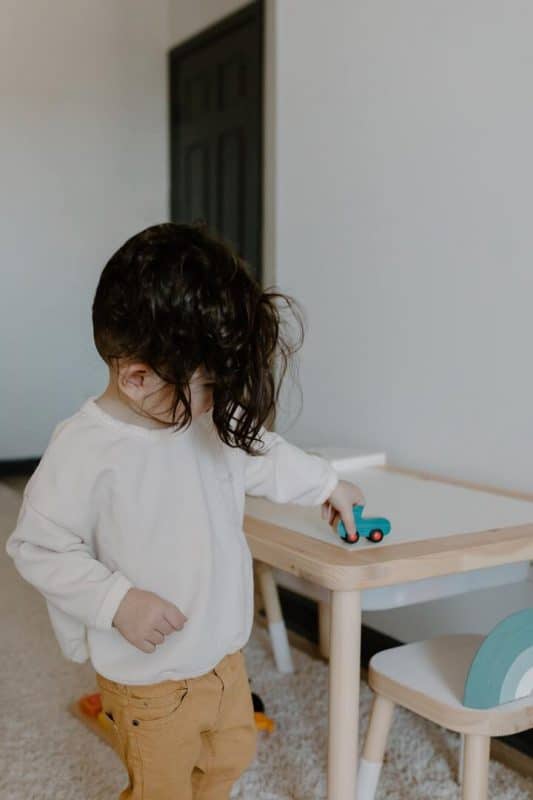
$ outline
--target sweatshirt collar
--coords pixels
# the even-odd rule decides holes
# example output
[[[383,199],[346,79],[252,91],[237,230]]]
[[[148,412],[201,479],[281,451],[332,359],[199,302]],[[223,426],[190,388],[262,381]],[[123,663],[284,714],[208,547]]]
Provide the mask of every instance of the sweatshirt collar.
[[[152,440],[166,440],[177,436],[186,432],[184,429],[177,431],[171,426],[156,428],[148,428],[135,424],[126,422],[113,416],[100,407],[96,402],[98,395],[91,395],[83,404],[80,411],[124,434]]]

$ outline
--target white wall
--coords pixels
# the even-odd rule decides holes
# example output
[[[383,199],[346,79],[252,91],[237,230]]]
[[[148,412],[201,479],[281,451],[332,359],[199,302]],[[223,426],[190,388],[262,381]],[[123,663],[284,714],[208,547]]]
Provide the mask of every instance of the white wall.
[[[523,0],[465,0],[443,3],[432,0],[336,0],[335,7],[313,0],[291,0],[291,14],[283,0],[276,1],[276,220],[276,263],[278,283],[302,301],[308,317],[308,336],[299,363],[305,406],[296,424],[290,425],[298,406],[297,395],[285,396],[286,414],[278,416],[278,429],[300,444],[359,444],[386,450],[392,462],[482,482],[533,492],[533,372],[529,366],[533,329],[533,227],[530,220],[533,203],[533,106],[529,101],[533,79],[533,6]],[[459,630],[487,631],[503,616],[533,603],[533,583],[527,583],[394,611],[365,614],[365,623],[405,641]]]
[[[195,35],[211,25],[217,23],[224,17],[238,10],[242,7],[249,4],[250,0],[200,0],[169,0],[169,32],[168,43],[169,47],[176,45]]]
[[[276,156],[274,246],[278,285],[299,297],[308,313],[309,331],[300,366],[306,405],[290,436],[304,444],[320,439],[333,443],[354,442],[386,449],[393,461],[517,488],[532,486],[533,448],[527,447],[533,379],[527,365],[533,324],[528,305],[533,277],[529,264],[533,233],[528,217],[533,183],[529,151],[533,112],[527,100],[533,67],[529,44],[533,7],[517,0],[505,4],[475,0],[445,4],[409,0],[404,3],[336,0],[335,13],[324,3],[295,0],[269,0],[275,55],[276,117],[267,114]],[[2,459],[40,453],[52,422],[71,412],[89,391],[98,391],[105,375],[91,342],[89,306],[97,277],[108,255],[133,231],[167,216],[167,172],[165,50],[246,3],[224,0],[198,3],[128,0],[21,5],[10,1],[2,6],[0,69],[3,118],[0,136],[3,183],[0,236],[3,273],[1,361],[3,371],[0,428]],[[335,396],[335,414],[324,414],[324,391]]]
[[[391,461],[473,480],[533,491],[533,372],[529,365],[533,332],[533,227],[530,220],[533,203],[533,106],[529,101],[533,79],[533,5],[522,0],[464,0],[444,3],[433,0],[336,0],[335,6],[313,0],[291,0],[289,15],[285,1],[277,0],[277,282],[300,298],[308,313],[308,338],[300,360],[305,410],[287,434],[302,444],[357,443],[387,450]]]
[[[107,259],[126,238],[146,226],[168,219],[167,50],[246,4],[232,0],[149,0],[92,0],[57,0],[53,3],[36,0],[29,5],[5,0],[0,9],[0,96],[3,104],[0,131],[0,263],[2,272],[0,357],[2,400],[0,407],[0,461],[37,456],[43,452],[55,423],[74,412],[88,395],[102,392],[108,374],[92,343],[90,308],[99,275]]]
[[[89,393],[99,393],[106,387],[107,371],[93,347],[90,308],[98,277],[109,256],[129,236],[148,225],[168,218],[166,59],[168,8],[166,0],[92,0],[91,4],[78,0],[34,1],[30,4],[4,0],[0,10],[0,89],[2,122],[0,126],[0,264],[2,275],[0,357],[2,394],[0,408],[0,460],[41,455],[56,422],[74,412]]]

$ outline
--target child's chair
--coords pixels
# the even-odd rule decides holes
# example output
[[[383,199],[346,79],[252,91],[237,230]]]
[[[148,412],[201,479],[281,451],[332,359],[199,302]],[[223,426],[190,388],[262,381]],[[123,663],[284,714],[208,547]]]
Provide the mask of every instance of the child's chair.
[[[464,760],[462,774],[462,800],[486,800],[488,789],[488,772],[491,737],[514,734],[533,727],[533,699],[530,695],[533,688],[533,610],[527,609],[504,619],[486,637],[466,634],[439,637],[394,648],[376,654],[370,661],[368,681],[375,695],[358,778],[358,800],[374,800],[395,705],[399,705],[427,719],[464,736]]]

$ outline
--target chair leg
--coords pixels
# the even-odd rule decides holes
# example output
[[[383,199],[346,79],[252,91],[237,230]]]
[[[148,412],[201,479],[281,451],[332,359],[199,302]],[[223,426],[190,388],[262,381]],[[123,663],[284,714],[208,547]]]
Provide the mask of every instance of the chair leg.
[[[283,673],[292,673],[294,669],[287,633],[281,610],[277,588],[271,567],[261,562],[256,562],[256,570],[265,609],[276,668]]]
[[[488,773],[490,754],[490,737],[480,735],[466,734],[465,739],[464,762],[464,769],[462,789],[462,796],[463,800],[487,800],[488,792]]]
[[[389,698],[375,694],[369,724],[358,774],[357,800],[373,800],[376,792],[385,752],[387,740],[393,717],[395,705]]]

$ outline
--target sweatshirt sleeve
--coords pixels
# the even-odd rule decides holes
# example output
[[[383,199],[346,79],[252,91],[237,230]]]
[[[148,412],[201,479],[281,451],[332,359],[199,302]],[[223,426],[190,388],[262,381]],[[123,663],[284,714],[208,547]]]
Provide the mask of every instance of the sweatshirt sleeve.
[[[22,577],[40,591],[47,601],[58,609],[79,620],[89,627],[106,630],[111,628],[114,615],[123,597],[132,585],[128,579],[118,571],[113,572],[95,558],[89,543],[78,534],[35,509],[25,494],[15,528],[6,542],[6,550]]]
[[[262,428],[261,434],[263,454],[254,456],[245,453],[245,493],[251,495],[262,496],[272,501],[280,503],[294,503],[300,505],[319,505],[326,501],[336,487],[339,481],[339,475],[328,461],[316,455],[309,454],[288,442],[280,435]]]
[[[98,559],[96,540],[100,506],[113,490],[113,473],[106,464],[106,456],[95,434],[83,439],[78,428],[67,420],[58,424],[36,469],[26,485],[16,524],[6,543],[6,549],[20,575],[41,593],[49,605],[57,609],[57,615],[66,614],[86,626],[104,630],[112,629],[112,621],[122,599],[132,584],[120,571],[109,568]]]

